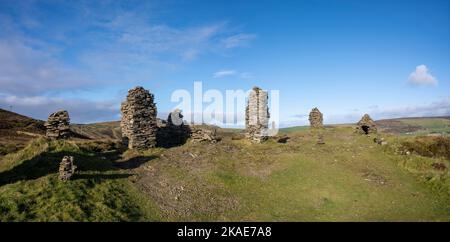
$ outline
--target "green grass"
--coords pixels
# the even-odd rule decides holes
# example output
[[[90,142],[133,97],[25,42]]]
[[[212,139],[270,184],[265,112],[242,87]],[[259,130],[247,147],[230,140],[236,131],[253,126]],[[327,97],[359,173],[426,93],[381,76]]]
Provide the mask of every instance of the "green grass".
[[[422,129],[412,133],[412,134],[417,135],[425,135],[431,133],[441,133],[450,134],[450,119],[440,118],[418,118],[416,119],[413,118],[409,119],[400,119],[398,120],[406,124],[417,126],[421,126],[423,128]]]
[[[277,143],[274,138],[262,144],[252,144],[245,140],[227,140],[214,144],[188,144],[168,149],[160,148],[143,151],[127,151],[123,154],[107,153],[96,153],[86,148],[86,144],[69,141],[48,142],[42,139],[35,141],[22,151],[5,156],[0,164],[0,221],[6,221],[450,221],[450,182],[448,170],[435,170],[432,166],[436,161],[449,167],[449,160],[442,156],[425,157],[418,154],[403,155],[404,143],[412,138],[383,134],[390,145],[380,146],[375,144],[372,137],[356,134],[351,127],[330,127],[323,130],[325,145],[317,145],[315,133],[304,127],[285,132],[290,138],[286,144]],[[79,172],[74,179],[66,183],[58,182],[56,173],[59,161],[66,154],[73,155]],[[117,155],[123,155],[119,163]]]
[[[130,174],[117,169],[108,161],[101,159],[93,153],[81,152],[75,143],[61,141],[55,142],[48,142],[43,139],[39,139],[17,154],[6,156],[0,167],[0,221],[128,221],[159,220],[158,210],[152,203],[143,197],[127,178]],[[74,155],[78,173],[73,180],[66,182],[60,182],[57,177],[57,171],[59,162],[64,155]]]

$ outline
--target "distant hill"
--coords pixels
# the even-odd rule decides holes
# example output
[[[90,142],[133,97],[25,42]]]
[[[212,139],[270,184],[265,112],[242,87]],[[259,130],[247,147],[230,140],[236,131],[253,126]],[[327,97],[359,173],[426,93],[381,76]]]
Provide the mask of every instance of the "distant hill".
[[[376,123],[382,131],[395,134],[406,135],[425,135],[442,134],[446,135],[450,134],[450,116],[445,116],[443,117],[420,117],[406,118],[388,119],[380,120],[376,121]]]
[[[12,112],[6,110],[0,109],[0,156],[23,148],[28,141],[40,135],[44,135],[45,133],[44,121],[34,119]]]
[[[37,136],[45,134],[44,121],[35,119],[6,110],[0,109],[0,155],[22,148],[28,141]],[[446,135],[450,134],[450,115],[443,117],[426,117],[408,118],[386,119],[375,121],[381,131],[399,135],[425,135],[442,134]],[[111,121],[109,122],[104,122],[88,124],[71,124],[71,129],[75,138],[98,140],[119,140],[121,136],[120,121]],[[295,132],[308,129],[308,126],[299,126],[280,129],[280,133],[286,133]]]

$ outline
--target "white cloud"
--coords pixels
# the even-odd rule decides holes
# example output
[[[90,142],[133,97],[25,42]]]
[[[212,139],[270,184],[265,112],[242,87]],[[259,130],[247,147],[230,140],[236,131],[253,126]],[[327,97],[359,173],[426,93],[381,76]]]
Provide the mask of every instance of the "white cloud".
[[[254,75],[252,73],[248,72],[240,72],[235,70],[227,69],[223,69],[225,70],[220,70],[214,73],[213,72],[213,77],[216,78],[221,78],[229,76],[237,76],[238,78],[245,79],[250,79],[254,78]]]
[[[430,74],[428,68],[424,65],[420,65],[416,67],[415,71],[410,74],[409,79],[409,83],[415,85],[430,86],[434,86],[438,83],[437,79]]]
[[[233,70],[222,70],[215,72],[213,75],[214,78],[219,78],[227,76],[233,76],[237,74],[237,71]]]
[[[72,122],[76,123],[83,122],[93,122],[117,120],[120,118],[119,111],[120,100],[94,101],[84,99],[51,97],[43,96],[21,96],[0,94],[0,108],[10,110],[10,107],[14,113],[15,112],[35,118],[43,120],[46,120],[48,115],[56,110],[63,109],[68,110]]]
[[[256,38],[256,35],[252,34],[247,34],[241,33],[231,36],[227,37],[222,40],[222,43],[225,48],[232,48],[246,46],[249,42],[255,38]]]

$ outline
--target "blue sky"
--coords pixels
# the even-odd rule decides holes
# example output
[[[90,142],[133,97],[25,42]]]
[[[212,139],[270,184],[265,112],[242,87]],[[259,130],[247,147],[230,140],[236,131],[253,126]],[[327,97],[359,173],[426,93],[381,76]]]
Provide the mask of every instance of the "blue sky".
[[[325,123],[356,122],[365,112],[377,119],[410,116],[429,116],[450,115],[450,2],[445,0],[420,1],[416,0],[390,1],[350,0],[268,1],[264,0],[230,1],[29,1],[0,0],[0,107],[45,120],[49,113],[61,108],[68,109],[73,122],[93,122],[120,119],[119,107],[128,89],[140,84],[155,94],[161,118],[177,104],[170,102],[171,93],[177,89],[193,90],[193,81],[202,81],[204,89],[232,90],[239,89],[247,90],[256,85],[266,89],[280,91],[280,118],[283,126],[306,124],[309,111],[316,106],[324,113]]]

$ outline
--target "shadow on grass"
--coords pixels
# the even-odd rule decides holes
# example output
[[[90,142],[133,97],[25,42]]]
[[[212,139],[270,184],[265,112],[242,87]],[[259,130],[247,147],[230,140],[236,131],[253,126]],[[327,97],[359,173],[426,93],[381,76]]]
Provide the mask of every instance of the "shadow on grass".
[[[87,172],[92,171],[96,172],[117,171],[124,169],[132,169],[137,167],[146,162],[155,158],[155,156],[143,157],[136,157],[126,161],[120,162],[116,162],[98,154],[86,154],[71,152],[45,152],[31,159],[26,160],[12,168],[1,173],[0,174],[0,186],[1,186],[23,180],[32,180],[51,174],[56,174],[59,168],[59,164],[64,156],[74,156],[74,163],[77,167],[77,173],[74,179],[91,179],[95,178],[102,179],[116,179],[129,177],[131,174],[79,174],[79,172]]]
[[[73,176],[73,180],[90,179],[96,180],[109,179],[121,179],[130,177],[133,174],[76,174]]]
[[[153,155],[152,155],[150,156],[139,156],[131,158],[125,161],[116,162],[115,161],[114,166],[121,169],[132,169],[137,168],[143,164],[147,162],[156,158],[158,157]]]

